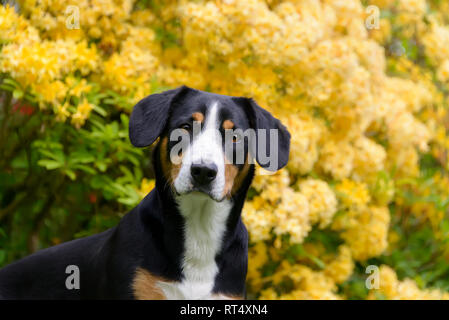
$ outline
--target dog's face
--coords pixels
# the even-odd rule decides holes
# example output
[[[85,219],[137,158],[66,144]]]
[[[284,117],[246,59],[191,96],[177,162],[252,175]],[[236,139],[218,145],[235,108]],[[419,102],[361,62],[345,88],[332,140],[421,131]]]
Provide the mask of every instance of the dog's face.
[[[283,125],[266,111],[261,108],[251,99],[214,94],[192,89],[184,86],[164,93],[151,95],[139,102],[134,108],[130,121],[130,138],[133,145],[140,147],[150,145],[160,136],[160,141],[158,147],[159,159],[164,176],[176,194],[180,195],[192,192],[201,192],[218,201],[231,197],[239,189],[247,174],[254,158],[265,168],[277,170],[285,165],[288,159],[290,135]],[[271,163],[261,163],[258,152],[262,150],[266,159],[266,151],[271,152]],[[270,141],[269,130],[277,130],[276,137]]]
[[[243,132],[250,128],[249,120],[244,110],[230,97],[225,97],[203,92],[197,92],[180,98],[176,103],[182,107],[174,108],[167,125],[166,135],[163,139],[168,142],[162,144],[161,152],[167,155],[170,160],[172,170],[167,171],[168,178],[172,181],[174,189],[179,195],[195,191],[206,193],[215,200],[219,201],[231,195],[233,187],[238,185],[248,169],[249,162],[245,160],[248,153],[248,140],[237,133]],[[239,162],[236,157],[237,154],[242,155],[243,160]],[[180,141],[184,137],[184,143]],[[178,150],[177,146],[183,147]]]

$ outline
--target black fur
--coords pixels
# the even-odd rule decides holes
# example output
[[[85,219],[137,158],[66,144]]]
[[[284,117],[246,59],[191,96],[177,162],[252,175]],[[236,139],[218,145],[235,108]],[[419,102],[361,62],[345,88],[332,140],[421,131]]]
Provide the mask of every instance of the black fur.
[[[262,108],[251,98],[238,97],[232,99],[243,106],[249,120],[252,128],[256,130],[261,129],[265,131],[257,131],[256,139],[252,145],[252,154],[256,159],[257,163],[264,168],[270,168],[270,162],[266,163],[259,158],[259,151],[258,149],[261,137],[260,134],[264,132],[265,133],[264,140],[266,141],[265,146],[265,155],[270,156],[269,152],[270,150],[270,130],[273,129],[277,130],[278,134],[278,139],[277,143],[278,147],[278,160],[274,172],[284,167],[287,163],[289,158],[290,142],[290,134],[284,125],[277,119],[272,116],[269,112]]]
[[[0,270],[0,297],[4,299],[133,299],[132,282],[137,268],[144,268],[154,275],[176,281],[182,280],[181,264],[184,248],[183,219],[174,200],[173,192],[163,173],[160,160],[163,151],[159,143],[154,150],[153,157],[156,179],[156,187],[142,200],[140,204],[124,216],[117,226],[97,235],[71,241],[40,251],[11,264]],[[277,128],[281,130],[280,139],[279,167],[284,166],[288,158],[289,142],[290,136],[281,124],[253,101],[245,98],[235,98],[207,93],[183,86],[177,89],[149,96],[135,106],[130,122],[130,139],[134,146],[146,146],[152,144],[158,137],[167,135],[185,121],[189,121],[192,112],[204,111],[211,99],[219,100],[222,106],[221,113],[222,118],[231,118],[237,127],[244,129],[249,127],[258,128]],[[249,170],[240,188],[232,195],[233,207],[229,216],[221,250],[216,257],[219,272],[216,278],[213,292],[236,296],[244,296],[247,265],[248,234],[241,218],[241,212],[247,192],[254,175],[254,165],[250,165]],[[77,265],[80,270],[80,289],[68,290],[64,284],[68,276],[65,272],[67,265]]]

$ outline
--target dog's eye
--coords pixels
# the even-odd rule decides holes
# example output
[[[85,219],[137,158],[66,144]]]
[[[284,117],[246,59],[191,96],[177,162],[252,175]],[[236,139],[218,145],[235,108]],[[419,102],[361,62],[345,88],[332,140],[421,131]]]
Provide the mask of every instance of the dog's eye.
[[[238,134],[234,134],[233,133],[232,138],[233,143],[236,143],[240,141],[240,136]]]
[[[179,127],[179,128],[183,129],[187,131],[189,131],[191,129],[191,125],[187,123],[183,124]]]

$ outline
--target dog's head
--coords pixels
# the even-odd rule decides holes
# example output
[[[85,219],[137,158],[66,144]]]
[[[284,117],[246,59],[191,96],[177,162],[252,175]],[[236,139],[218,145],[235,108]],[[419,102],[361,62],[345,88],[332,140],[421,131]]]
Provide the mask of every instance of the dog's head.
[[[254,159],[264,168],[275,171],[286,165],[289,155],[290,135],[284,126],[268,112],[260,107],[253,99],[227,96],[210,93],[182,86],[176,89],[148,96],[139,102],[134,108],[130,118],[129,132],[131,141],[134,146],[141,147],[150,146],[159,136],[158,151],[159,160],[165,178],[175,193],[179,195],[194,192],[203,192],[218,202],[231,196],[239,188],[247,175]]]

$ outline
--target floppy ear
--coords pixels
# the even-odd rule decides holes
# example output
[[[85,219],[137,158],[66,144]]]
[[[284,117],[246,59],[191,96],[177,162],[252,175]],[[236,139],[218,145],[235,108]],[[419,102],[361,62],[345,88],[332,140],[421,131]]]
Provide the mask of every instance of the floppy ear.
[[[256,160],[262,167],[271,171],[276,171],[284,167],[287,163],[289,158],[290,144],[290,134],[285,126],[277,119],[272,116],[269,112],[262,108],[251,98],[242,98],[246,100],[246,108],[252,128],[256,130],[256,137],[255,146],[253,143],[253,150]],[[270,163],[271,162],[265,163],[260,158],[261,156],[270,158],[270,159],[276,155],[266,154],[270,152],[270,131],[273,129],[277,130],[277,141],[271,141],[278,144],[274,147],[274,151],[277,151],[277,163],[274,168]],[[265,144],[265,152],[259,153],[259,147],[263,148],[263,144]]]
[[[129,136],[132,144],[137,147],[145,147],[151,145],[160,135],[164,129],[170,112],[170,108],[174,100],[182,93],[190,89],[184,85],[175,89],[156,94],[149,95],[137,103],[134,107],[130,117],[129,128]]]

